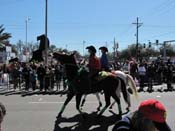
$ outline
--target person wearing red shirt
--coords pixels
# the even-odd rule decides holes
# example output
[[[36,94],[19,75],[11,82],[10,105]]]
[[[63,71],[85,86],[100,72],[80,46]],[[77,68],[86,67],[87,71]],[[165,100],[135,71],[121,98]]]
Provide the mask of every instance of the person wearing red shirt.
[[[101,66],[99,58],[97,58],[96,54],[96,50],[94,46],[89,46],[85,48],[88,49],[89,55],[90,53],[89,58],[89,64],[88,62],[89,74],[90,72],[89,76],[93,78],[95,76],[98,74],[101,68]]]

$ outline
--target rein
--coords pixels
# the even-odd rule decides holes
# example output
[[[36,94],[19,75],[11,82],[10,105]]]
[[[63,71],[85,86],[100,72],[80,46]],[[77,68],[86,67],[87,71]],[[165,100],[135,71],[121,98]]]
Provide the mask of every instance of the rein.
[[[74,90],[76,93],[77,91],[77,89],[74,83],[76,79],[80,76],[80,74],[83,69],[83,67],[79,67],[78,65],[74,64],[64,64],[64,67],[66,67],[66,65],[76,67],[78,68],[77,72],[75,76],[72,80],[68,80],[67,78],[66,82],[67,84],[70,88],[70,84],[71,86]]]

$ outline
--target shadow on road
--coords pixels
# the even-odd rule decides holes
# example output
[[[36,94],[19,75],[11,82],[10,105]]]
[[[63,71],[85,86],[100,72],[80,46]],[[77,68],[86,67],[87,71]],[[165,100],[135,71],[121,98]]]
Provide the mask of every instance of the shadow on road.
[[[22,97],[36,95],[62,95],[60,96],[67,94],[67,90],[59,91],[25,91],[24,89],[20,90],[16,90],[16,91],[12,89],[11,90],[3,89],[5,90],[0,90],[0,95],[6,95],[4,96],[15,95],[21,95]]]
[[[52,131],[108,131],[109,126],[111,126],[115,124],[120,118],[120,117],[116,115],[108,116],[109,117],[105,116],[97,117],[97,113],[93,112],[95,113],[87,114],[85,114],[86,119],[83,119],[81,115],[79,114],[74,116],[70,118],[66,118],[62,117],[63,118],[58,118],[55,122],[54,130]]]

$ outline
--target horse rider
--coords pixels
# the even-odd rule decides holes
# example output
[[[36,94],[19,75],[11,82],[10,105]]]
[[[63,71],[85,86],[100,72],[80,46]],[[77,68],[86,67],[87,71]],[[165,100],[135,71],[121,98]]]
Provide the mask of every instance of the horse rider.
[[[103,46],[99,48],[99,51],[100,49],[102,54],[100,60],[101,66],[101,70],[104,71],[109,71],[110,70],[109,67],[109,63],[107,55],[108,50],[107,47]]]
[[[87,66],[89,69],[89,74],[90,86],[91,88],[92,82],[93,81],[94,81],[96,76],[97,76],[100,70],[101,70],[101,66],[99,58],[96,56],[96,51],[95,47],[91,45],[91,46],[86,47],[87,50],[88,48],[89,58],[88,65]]]

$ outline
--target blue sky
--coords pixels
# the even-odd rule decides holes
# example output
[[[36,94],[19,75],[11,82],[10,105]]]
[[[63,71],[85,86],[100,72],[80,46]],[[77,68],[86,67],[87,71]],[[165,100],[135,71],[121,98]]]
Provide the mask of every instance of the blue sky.
[[[77,50],[83,53],[83,41],[85,41],[85,46],[93,44],[97,47],[102,46],[107,44],[109,50],[112,50],[113,42],[114,36],[119,43],[119,50],[126,48],[130,44],[135,43],[135,37],[136,27],[131,23],[136,22],[136,17],[138,17],[143,24],[139,29],[139,42],[144,43],[148,43],[148,39],[153,42],[157,39],[161,41],[175,39],[175,0],[48,0],[48,34],[50,41],[58,47],[66,48],[66,47],[70,50]],[[19,40],[25,41],[25,21],[28,16],[30,20],[28,23],[28,41],[36,42],[36,36],[44,33],[45,7],[45,0],[0,0],[0,9],[1,15],[0,20],[0,24],[4,24],[6,31],[12,33],[11,43],[15,44]]]

